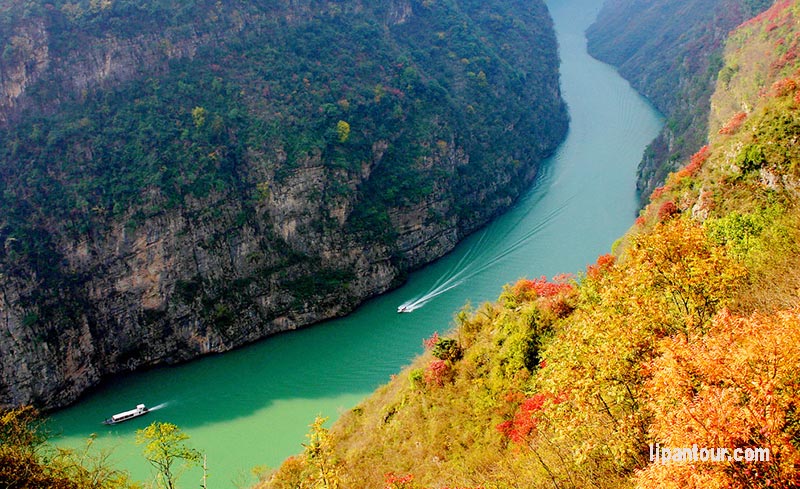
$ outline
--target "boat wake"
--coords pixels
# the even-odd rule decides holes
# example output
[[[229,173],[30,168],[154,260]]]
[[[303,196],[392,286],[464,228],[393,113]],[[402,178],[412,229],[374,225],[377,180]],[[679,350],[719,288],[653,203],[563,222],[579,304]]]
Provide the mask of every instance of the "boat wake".
[[[171,403],[167,402],[164,402],[148,409],[150,412],[155,411],[163,408],[168,406]]]
[[[547,214],[544,218],[499,252],[490,258],[485,256],[487,248],[486,243],[490,234],[489,230],[483,231],[479,239],[448,272],[444,274],[423,294],[408,300],[397,307],[398,313],[409,313],[422,307],[435,298],[459,286],[471,278],[495,265],[525,245],[555,220],[576,196],[574,195],[552,211]],[[519,218],[515,224],[500,238],[500,242],[506,241],[511,233],[515,231],[527,216],[527,214]]]

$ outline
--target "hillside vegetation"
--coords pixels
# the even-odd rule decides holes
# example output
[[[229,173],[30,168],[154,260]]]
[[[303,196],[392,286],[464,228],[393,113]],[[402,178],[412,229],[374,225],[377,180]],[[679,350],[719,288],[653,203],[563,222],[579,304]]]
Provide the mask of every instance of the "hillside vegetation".
[[[427,353],[328,429],[316,421],[303,454],[288,460],[258,487],[263,488],[314,487],[436,488],[449,487],[556,487],[791,488],[800,486],[800,270],[800,69],[797,48],[800,1],[782,1],[738,29],[728,41],[714,100],[718,122],[712,119],[709,144],[700,148],[653,193],[649,204],[616,249],[576,276],[522,280],[505,288],[498,301],[458,312],[452,332],[426,340]],[[653,455],[655,449],[692,447],[720,448],[755,456],[754,448],[770,449],[768,463],[742,460],[659,462]]]
[[[545,5],[538,1],[318,1],[36,0],[23,2],[0,0],[0,209],[0,407],[31,403],[48,408],[65,405],[107,376],[157,364],[184,361],[209,352],[221,352],[270,335],[348,313],[364,300],[400,284],[407,272],[449,252],[459,240],[511,205],[535,177],[540,161],[554,150],[565,134],[568,117],[559,92],[556,40]]]

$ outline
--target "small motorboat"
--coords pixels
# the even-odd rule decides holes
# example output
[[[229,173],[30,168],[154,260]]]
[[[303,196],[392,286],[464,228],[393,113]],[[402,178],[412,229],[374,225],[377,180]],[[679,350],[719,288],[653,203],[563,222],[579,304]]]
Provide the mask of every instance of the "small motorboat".
[[[149,409],[143,404],[138,404],[135,409],[116,414],[102,422],[107,425],[112,425],[120,423],[143,415],[148,413]]]
[[[411,310],[409,306],[407,305],[402,305],[397,308],[397,312],[400,313],[407,313],[411,312]]]

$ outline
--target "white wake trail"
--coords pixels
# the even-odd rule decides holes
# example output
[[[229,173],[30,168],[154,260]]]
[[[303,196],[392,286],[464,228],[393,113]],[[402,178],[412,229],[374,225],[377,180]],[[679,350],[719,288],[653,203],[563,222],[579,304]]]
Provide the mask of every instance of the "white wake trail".
[[[422,307],[436,297],[457,287],[482,272],[495,265],[522,247],[553,222],[568,206],[577,195],[573,195],[560,205],[544,216],[542,220],[537,223],[502,250],[476,268],[476,264],[484,258],[485,251],[484,244],[489,233],[484,232],[476,244],[471,247],[459,260],[457,264],[440,277],[428,291],[421,295],[408,300],[398,306],[398,312],[411,312]],[[515,227],[504,234],[503,239],[507,238]],[[517,221],[518,225],[527,216],[523,216]]]

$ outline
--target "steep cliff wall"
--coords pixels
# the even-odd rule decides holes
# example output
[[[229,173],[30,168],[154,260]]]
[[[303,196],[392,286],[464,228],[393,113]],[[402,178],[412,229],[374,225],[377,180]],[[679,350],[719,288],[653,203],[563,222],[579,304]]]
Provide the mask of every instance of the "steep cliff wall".
[[[166,362],[180,362],[210,352],[220,352],[269,335],[347,313],[365,299],[397,286],[406,272],[445,254],[464,236],[513,203],[535,176],[538,162],[553,150],[566,131],[566,113],[559,94],[555,38],[543,2],[488,2],[226,2],[118,2],[31,3],[1,11],[5,45],[0,65],[1,182],[0,203],[0,405],[31,403],[50,408],[68,403],[109,375]]]
[[[764,0],[662,0],[654,1],[632,0],[607,0],[600,12],[597,21],[587,32],[590,53],[599,59],[617,67],[622,75],[641,93],[647,97],[669,119],[662,132],[647,150],[639,167],[637,188],[644,204],[653,190],[663,183],[668,173],[675,170],[704,143],[708,127],[709,101],[720,69],[722,44],[732,29],[767,7],[771,2]]]

